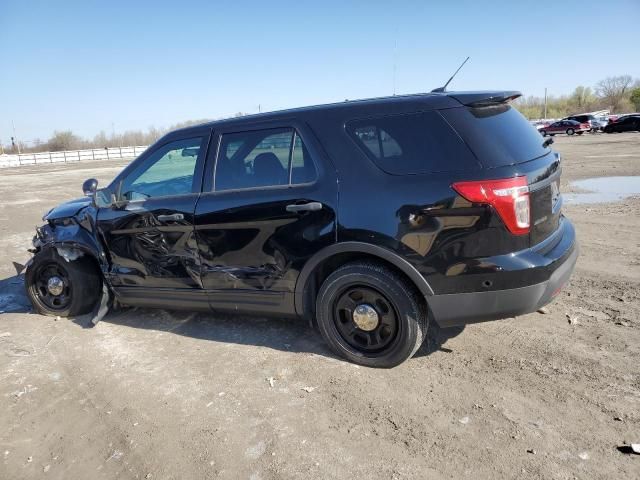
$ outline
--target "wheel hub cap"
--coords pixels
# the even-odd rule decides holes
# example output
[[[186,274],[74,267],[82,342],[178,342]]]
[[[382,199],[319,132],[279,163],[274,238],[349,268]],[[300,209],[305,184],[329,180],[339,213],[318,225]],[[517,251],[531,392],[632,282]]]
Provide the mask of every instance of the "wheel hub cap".
[[[370,305],[366,304],[362,304],[357,306],[353,314],[353,320],[357,327],[365,331],[371,331],[378,327],[379,322],[379,318],[378,314],[374,308]]]
[[[53,276],[48,279],[47,284],[47,289],[51,295],[56,296],[62,294],[64,287],[64,282],[59,276]]]

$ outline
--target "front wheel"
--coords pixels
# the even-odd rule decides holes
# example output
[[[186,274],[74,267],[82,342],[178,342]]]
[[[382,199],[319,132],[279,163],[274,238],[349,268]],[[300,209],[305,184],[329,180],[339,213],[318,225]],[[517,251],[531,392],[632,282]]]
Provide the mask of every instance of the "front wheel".
[[[366,262],[355,262],[344,265],[329,275],[320,288],[316,301],[316,317],[321,334],[331,349],[339,355],[355,363],[369,367],[390,368],[398,365],[413,356],[422,343],[426,335],[428,323],[428,316],[426,307],[415,287],[395,272],[382,265]]]
[[[575,133],[574,129],[573,129],[570,128],[566,130],[566,134],[571,136],[572,135]]]
[[[27,293],[36,311],[41,314],[50,316],[73,317],[90,312],[99,301],[102,289],[102,282],[101,275],[96,265],[89,259],[84,257],[68,262],[59,255],[54,248],[46,248],[35,255],[32,263],[25,272],[25,285]]]

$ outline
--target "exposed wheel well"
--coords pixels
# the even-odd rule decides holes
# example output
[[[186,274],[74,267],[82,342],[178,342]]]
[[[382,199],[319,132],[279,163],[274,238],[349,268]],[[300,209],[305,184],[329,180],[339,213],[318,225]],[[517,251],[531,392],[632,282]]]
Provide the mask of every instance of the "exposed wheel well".
[[[382,265],[396,273],[407,281],[415,290],[422,302],[427,303],[420,289],[410,277],[393,263],[378,256],[372,254],[360,252],[343,252],[332,255],[320,262],[309,276],[304,287],[304,297],[303,302],[304,316],[311,324],[314,328],[316,327],[315,310],[315,301],[320,288],[324,280],[335,270],[344,264],[359,261],[373,262]]]

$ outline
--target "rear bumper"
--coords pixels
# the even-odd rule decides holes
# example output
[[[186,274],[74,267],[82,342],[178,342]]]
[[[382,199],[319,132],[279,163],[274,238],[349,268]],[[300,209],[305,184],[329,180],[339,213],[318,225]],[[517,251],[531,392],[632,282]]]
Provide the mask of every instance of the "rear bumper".
[[[579,250],[572,224],[568,223],[563,227],[569,230],[564,232],[562,241],[557,246],[563,250],[554,254],[560,254],[553,263],[544,267],[546,271],[550,273],[548,279],[542,282],[517,288],[491,291],[451,294],[434,295],[426,298],[434,318],[441,328],[466,324],[513,317],[533,312],[550,302],[570,279],[578,257]]]

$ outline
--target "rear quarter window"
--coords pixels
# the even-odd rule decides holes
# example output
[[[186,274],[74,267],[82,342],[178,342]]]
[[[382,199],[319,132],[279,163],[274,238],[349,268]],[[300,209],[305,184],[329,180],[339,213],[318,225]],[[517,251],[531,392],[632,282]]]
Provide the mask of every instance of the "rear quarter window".
[[[485,168],[490,168],[518,164],[543,156],[550,152],[549,147],[543,147],[544,140],[538,131],[512,106],[502,105],[476,108],[466,107],[453,108],[439,111],[460,135],[475,154]]]
[[[460,137],[437,111],[376,117],[351,121],[346,124],[347,132],[369,158],[380,168],[390,174],[398,175],[449,172],[453,171],[474,170],[481,168],[475,157]]]

